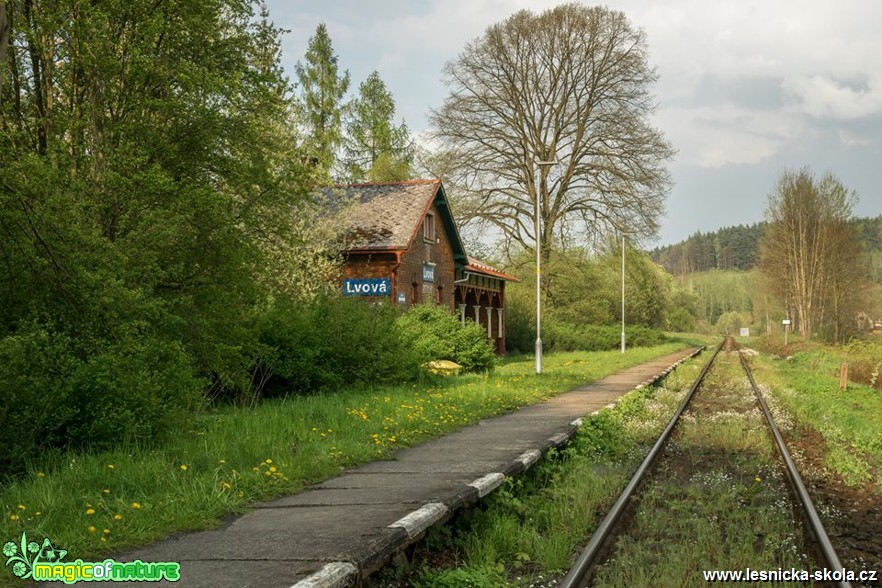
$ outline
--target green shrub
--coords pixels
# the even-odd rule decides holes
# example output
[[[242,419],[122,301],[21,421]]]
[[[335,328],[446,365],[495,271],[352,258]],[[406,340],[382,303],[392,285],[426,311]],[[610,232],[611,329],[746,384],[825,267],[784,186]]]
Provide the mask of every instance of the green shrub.
[[[595,351],[612,350],[621,346],[621,327],[617,325],[575,325],[570,323],[552,320],[544,323],[542,336],[544,350],[548,352],[571,351]],[[641,326],[626,326],[626,345],[630,347],[649,346],[662,343],[665,339],[662,333],[652,328]]]
[[[449,359],[463,366],[463,371],[480,371],[492,368],[496,359],[492,347],[487,343],[483,329],[469,321],[465,329],[446,308],[431,305],[419,306],[401,314],[398,309],[387,304],[370,304],[362,300],[329,296],[307,303],[277,301],[264,315],[257,325],[259,346],[256,354],[255,373],[270,375],[262,394],[268,397],[336,390],[355,383],[388,383],[413,379],[419,375],[421,364],[434,359]]]
[[[3,383],[3,393],[0,397],[0,471],[13,474],[23,471],[27,463],[46,451],[76,448],[108,448],[127,440],[139,439],[151,441],[180,428],[200,403],[202,383],[194,375],[189,361],[179,344],[146,336],[138,340],[107,343],[89,355],[70,336],[49,326],[29,325],[0,340],[0,379]],[[96,348],[99,342],[89,341],[90,348]]]
[[[506,351],[510,353],[532,353],[535,347],[536,332],[535,327],[535,306],[531,307],[512,301],[507,304],[506,310],[505,337]]]
[[[75,409],[70,402],[67,380],[80,363],[73,353],[70,339],[37,326],[23,332],[0,339],[0,381],[3,387],[0,396],[0,472],[15,473],[21,471],[28,459],[35,457],[43,449],[65,443],[63,432]]]
[[[324,390],[336,390],[346,385],[361,382],[383,383],[411,379],[418,375],[419,363],[410,348],[401,340],[396,323],[396,310],[387,304],[371,305],[364,301],[338,297],[326,297],[307,303],[280,300],[263,316],[258,325],[260,350],[258,361],[272,374],[265,390],[266,396],[280,396],[292,393],[309,393]]]
[[[850,362],[849,380],[882,389],[882,379],[880,375],[882,371],[882,346],[878,340],[854,339],[844,348],[847,353]]]
[[[465,327],[446,307],[431,305],[417,305],[398,318],[397,323],[403,343],[411,347],[421,363],[433,360],[451,360],[462,366],[463,372],[486,371],[493,368],[496,358],[492,346],[487,342],[485,330],[472,321],[466,321]]]
[[[693,332],[696,328],[696,319],[686,308],[678,307],[668,311],[665,321],[666,330],[678,332]]]
[[[417,588],[496,588],[508,585],[504,575],[498,568],[487,566],[479,566],[459,569],[437,570],[432,570],[425,568],[419,571],[413,584]]]
[[[74,409],[67,433],[71,445],[92,448],[110,448],[124,441],[135,441],[148,444],[154,439],[172,431],[180,431],[201,404],[204,382],[195,377],[190,361],[179,343],[147,337],[141,340],[119,343],[89,357],[76,368],[66,385]]]
[[[612,350],[620,347],[621,335],[621,328],[619,324],[603,325],[579,324],[543,314],[542,331],[543,350],[547,352],[572,351],[591,351]],[[506,337],[506,350],[510,353],[534,353],[536,335],[535,324],[535,308],[528,309],[522,305],[509,304],[507,310]],[[665,338],[660,331],[650,327],[629,325],[626,328],[626,342],[627,346],[650,346],[664,342]],[[679,318],[683,321],[691,320],[694,327],[694,319],[687,313]],[[678,321],[679,327],[690,326]]]

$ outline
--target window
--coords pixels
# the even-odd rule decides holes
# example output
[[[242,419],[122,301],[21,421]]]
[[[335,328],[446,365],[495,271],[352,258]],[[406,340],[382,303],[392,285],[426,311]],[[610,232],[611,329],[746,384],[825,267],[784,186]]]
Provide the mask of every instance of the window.
[[[433,243],[435,242],[435,235],[434,214],[428,212],[424,219],[423,228],[423,232],[424,240],[429,241]]]

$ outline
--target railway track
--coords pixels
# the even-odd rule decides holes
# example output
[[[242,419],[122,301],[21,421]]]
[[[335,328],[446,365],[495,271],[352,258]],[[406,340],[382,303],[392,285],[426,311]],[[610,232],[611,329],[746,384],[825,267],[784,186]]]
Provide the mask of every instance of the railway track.
[[[615,552],[617,538],[623,536],[634,522],[635,503],[639,502],[638,492],[645,492],[645,480],[658,466],[659,458],[666,450],[673,451],[672,435],[677,431],[684,414],[690,410],[703,387],[706,378],[722,351],[737,353],[740,365],[753,393],[755,405],[762,414],[789,486],[795,513],[801,513],[802,524],[794,520],[793,525],[800,527],[796,534],[805,537],[812,545],[818,569],[842,570],[843,566],[825,530],[815,507],[788,451],[765,400],[755,380],[745,357],[731,338],[726,338],[720,343],[687,393],[672,418],[603,520],[570,570],[560,583],[558,588],[580,588],[592,585],[600,565],[606,561],[608,555]],[[843,580],[786,584],[793,585],[831,586],[850,587],[850,582]],[[729,507],[735,509],[741,508],[737,503]],[[761,481],[759,476],[755,479],[759,485]]]

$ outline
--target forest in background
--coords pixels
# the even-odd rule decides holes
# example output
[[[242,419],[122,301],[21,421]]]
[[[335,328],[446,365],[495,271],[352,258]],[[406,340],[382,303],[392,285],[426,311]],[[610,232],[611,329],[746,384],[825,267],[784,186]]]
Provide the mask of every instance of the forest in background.
[[[686,239],[678,243],[652,249],[650,253],[652,260],[660,265],[672,275],[677,276],[713,270],[740,270],[745,271],[753,269],[757,264],[759,245],[766,224],[762,222],[751,225],[740,225],[722,228],[712,232],[703,233],[698,231]],[[882,283],[882,216],[852,219],[850,222],[857,225],[860,238],[869,259],[870,271],[870,280],[875,283]]]
[[[765,222],[747,226],[740,225],[706,233],[697,232],[679,243],[653,249],[649,253],[650,258],[672,276],[682,307],[694,316],[696,330],[707,332],[733,332],[742,327],[748,327],[755,333],[780,332],[785,310],[780,301],[775,300],[757,267],[761,240],[766,226]],[[865,254],[867,283],[861,314],[876,320],[882,319],[882,216],[852,219],[848,222],[855,227]]]

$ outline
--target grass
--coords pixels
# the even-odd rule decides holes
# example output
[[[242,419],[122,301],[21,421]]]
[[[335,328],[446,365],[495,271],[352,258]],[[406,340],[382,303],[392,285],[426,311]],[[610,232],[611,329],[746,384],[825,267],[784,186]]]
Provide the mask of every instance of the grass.
[[[840,475],[847,484],[856,486],[873,481],[882,493],[882,391],[870,386],[851,382],[845,391],[839,390],[839,373],[842,363],[853,361],[856,357],[852,347],[814,347],[796,353],[787,360],[761,356],[754,361],[758,380],[769,383],[773,396],[796,420],[795,434],[799,434],[799,428],[809,426],[821,434],[827,445],[827,467]],[[876,343],[878,356],[882,357],[882,345]],[[861,349],[861,357],[866,349]]]
[[[27,476],[7,483],[0,491],[0,541],[17,540],[25,530],[29,537],[47,537],[79,559],[97,558],[120,549],[144,544],[178,531],[212,528],[227,514],[243,512],[251,502],[297,492],[309,484],[337,475],[344,468],[372,460],[389,458],[394,449],[435,437],[487,417],[540,401],[571,388],[695,343],[681,339],[659,346],[616,352],[566,353],[546,356],[543,375],[534,375],[532,358],[509,358],[489,376],[469,375],[398,387],[351,389],[344,393],[299,397],[267,402],[254,409],[221,408],[201,415],[173,441],[157,447],[128,446],[104,454],[70,454],[33,464]],[[8,568],[4,568],[0,581],[12,578]]]
[[[735,356],[721,357],[720,362],[709,374],[705,384],[715,391],[710,395],[700,393],[675,433],[678,461],[659,460],[660,469],[647,480],[628,534],[621,537],[612,558],[597,571],[595,586],[705,586],[702,570],[807,568],[800,532],[793,527],[793,512],[785,481],[754,398]],[[509,586],[532,588],[554,586],[617,496],[698,373],[706,358],[684,364],[668,377],[661,388],[631,392],[614,408],[587,419],[571,445],[517,480],[511,480],[480,507],[460,513],[451,525],[430,532],[426,548],[434,555],[404,585],[378,579],[376,586],[401,585],[428,588],[462,585],[490,588]],[[440,552],[446,565],[432,565]]]
[[[793,525],[793,509],[786,485],[752,392],[735,355],[721,355],[675,433],[676,459],[662,459],[640,497],[637,512],[627,535],[620,537],[612,558],[597,570],[596,585],[613,587],[636,586],[707,586],[702,572],[706,570],[741,570],[809,569],[812,565],[803,552],[801,532]]]
[[[572,555],[614,500],[651,443],[664,427],[682,397],[688,383],[697,376],[701,361],[692,361],[680,367],[668,377],[663,388],[635,390],[622,397],[615,410],[603,410],[597,415],[583,419],[583,425],[571,443],[561,452],[552,452],[526,475],[508,481],[478,507],[460,512],[451,524],[430,530],[426,545],[428,549],[447,554],[446,560],[455,564],[439,568],[425,564],[409,581],[417,588],[432,588],[450,586],[500,587],[505,586],[539,586],[571,565]],[[389,583],[388,579],[381,577],[375,581],[379,587]]]

